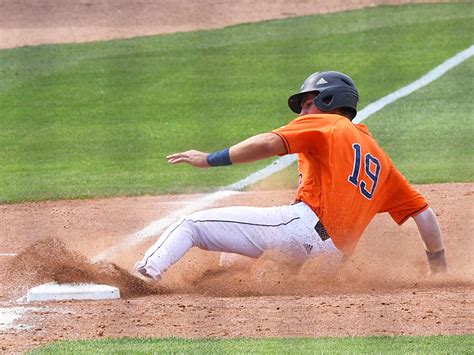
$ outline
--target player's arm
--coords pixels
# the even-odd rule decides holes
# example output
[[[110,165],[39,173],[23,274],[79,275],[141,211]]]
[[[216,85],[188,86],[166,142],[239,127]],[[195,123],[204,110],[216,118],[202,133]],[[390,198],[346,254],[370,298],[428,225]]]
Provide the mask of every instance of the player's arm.
[[[263,133],[251,137],[243,141],[223,150],[209,154],[204,152],[193,150],[177,153],[167,156],[167,160],[172,164],[187,163],[193,166],[201,168],[207,168],[213,166],[236,164],[251,162],[264,159],[278,155],[283,155],[287,153],[286,147],[282,139],[277,135],[273,133]]]
[[[286,154],[287,152],[285,145],[281,137],[273,133],[264,133],[249,138],[235,145],[230,148],[230,157],[232,162],[237,164],[251,162],[268,158],[273,156]]]
[[[413,217],[415,221],[422,240],[424,244],[430,267],[432,273],[445,272],[447,269],[442,238],[436,215],[430,207],[424,211]]]

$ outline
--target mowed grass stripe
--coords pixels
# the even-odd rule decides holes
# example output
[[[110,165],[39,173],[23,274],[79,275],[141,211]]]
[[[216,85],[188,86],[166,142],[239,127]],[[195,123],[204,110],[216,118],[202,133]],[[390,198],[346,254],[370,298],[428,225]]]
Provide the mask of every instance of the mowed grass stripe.
[[[450,71],[438,80],[379,112],[364,122],[369,126],[373,134],[409,180],[419,183],[458,182],[469,182],[474,181],[474,140],[474,123],[473,119],[474,109],[474,102],[470,98],[474,90],[474,57],[465,62]]]
[[[30,352],[30,354],[57,353],[125,353],[129,354],[148,353],[186,353],[225,354],[234,353],[271,354],[293,354],[297,353],[310,354],[383,354],[454,354],[467,353],[474,345],[474,335],[459,335],[455,336],[392,336],[308,338],[230,339],[185,339],[175,338],[153,339],[137,339],[131,338],[96,340],[70,341],[61,341],[40,347]]]
[[[4,79],[0,85],[0,165],[0,201],[7,202],[48,199],[208,191],[237,181],[265,165],[269,161],[220,169],[199,170],[184,166],[170,167],[163,158],[170,153],[191,148],[210,151],[222,148],[249,136],[284,124],[294,117],[286,106],[287,97],[296,90],[308,73],[318,69],[333,69],[345,71],[354,77],[361,93],[361,107],[413,81],[444,60],[470,45],[473,15],[469,3],[457,3],[378,8],[320,16],[313,16],[230,27],[222,30],[193,32],[128,40],[71,45],[30,47],[0,51],[0,71]]]

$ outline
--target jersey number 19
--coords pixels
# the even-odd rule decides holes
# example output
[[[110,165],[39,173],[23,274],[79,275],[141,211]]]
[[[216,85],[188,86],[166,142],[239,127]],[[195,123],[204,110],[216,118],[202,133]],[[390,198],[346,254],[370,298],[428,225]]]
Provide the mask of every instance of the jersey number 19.
[[[360,193],[365,197],[370,200],[375,192],[381,168],[380,162],[377,158],[373,156],[369,153],[365,154],[364,159],[364,166],[365,172],[367,176],[372,182],[372,186],[369,191],[367,188],[367,183],[363,180],[359,180],[360,171],[362,163],[362,156],[361,147],[359,143],[353,144],[354,154],[354,161],[352,174],[348,176],[348,181],[354,185],[359,188]]]

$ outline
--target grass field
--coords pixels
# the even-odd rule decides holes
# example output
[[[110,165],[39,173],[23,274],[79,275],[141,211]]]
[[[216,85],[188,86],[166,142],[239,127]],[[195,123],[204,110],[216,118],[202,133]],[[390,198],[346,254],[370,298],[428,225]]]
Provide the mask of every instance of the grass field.
[[[466,353],[466,350],[474,346],[474,335],[466,336],[439,336],[417,337],[404,336],[394,337],[381,337],[324,338],[260,339],[235,339],[229,340],[207,339],[200,339],[194,340],[173,338],[163,339],[129,339],[131,338],[88,341],[61,341],[39,348],[29,353],[33,354],[58,353],[102,353],[125,354],[165,353],[232,354],[238,353],[277,354],[294,354],[298,353],[309,354],[365,354],[369,353],[388,354],[455,354]]]
[[[298,89],[303,79],[312,72],[321,69],[342,70],[354,78],[361,94],[361,107],[415,80],[448,58],[472,44],[473,20],[472,2],[384,7],[320,16],[312,16],[229,27],[225,29],[83,44],[51,45],[0,50],[0,165],[0,203],[54,199],[209,191],[236,181],[269,163],[265,162],[219,169],[199,170],[184,166],[170,167],[164,158],[167,154],[192,148],[209,151],[223,148],[251,135],[283,125],[294,117],[286,105],[287,97]],[[472,120],[474,105],[472,101],[474,62],[472,58],[430,85],[388,107],[365,122],[405,175],[414,183],[474,181],[473,142],[474,124]],[[32,353],[287,353],[466,353],[474,347],[474,335],[460,336],[320,338],[316,339],[106,339],[99,341],[61,341],[36,349]],[[280,186],[293,186],[293,167],[281,173]]]
[[[323,68],[345,71],[354,78],[361,94],[361,107],[411,82],[456,53],[472,44],[473,20],[472,2],[463,3],[382,7],[349,12],[235,26],[226,29],[84,44],[27,47],[0,51],[0,145],[0,202],[7,203],[33,200],[208,191],[239,180],[269,162],[215,169],[199,170],[184,166],[170,167],[164,158],[167,154],[192,148],[209,151],[223,148],[251,135],[280,126],[295,117],[286,106],[287,97],[294,92],[309,73]],[[407,176],[414,182],[472,181],[472,103],[465,99],[472,90],[473,61],[470,60],[427,88],[385,110],[367,121],[374,134]]]
[[[435,82],[377,113],[365,121],[378,141],[394,160],[397,166],[409,180],[421,183],[431,183],[461,181],[467,182],[474,181],[474,123],[473,119],[474,109],[474,102],[468,98],[474,91],[474,57],[470,59],[453,69]]]

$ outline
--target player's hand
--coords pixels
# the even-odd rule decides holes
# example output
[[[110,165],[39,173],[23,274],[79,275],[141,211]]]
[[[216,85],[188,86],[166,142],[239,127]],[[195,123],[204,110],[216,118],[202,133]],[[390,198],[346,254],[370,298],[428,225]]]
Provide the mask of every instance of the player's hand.
[[[199,168],[209,168],[210,166],[207,161],[208,153],[198,151],[194,150],[184,151],[186,152],[175,153],[170,155],[166,157],[169,163],[173,164],[186,163]]]

